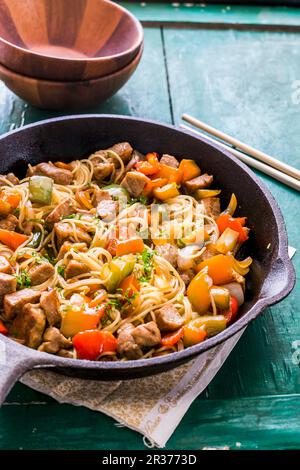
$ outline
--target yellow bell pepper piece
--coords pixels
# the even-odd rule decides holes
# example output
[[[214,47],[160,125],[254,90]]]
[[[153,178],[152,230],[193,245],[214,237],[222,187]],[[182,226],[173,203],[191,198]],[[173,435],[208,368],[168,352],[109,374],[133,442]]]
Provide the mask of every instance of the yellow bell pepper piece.
[[[222,315],[206,315],[198,318],[194,320],[192,320],[193,326],[195,328],[203,328],[207,334],[207,338],[208,337],[214,336],[222,331],[226,328],[227,323],[227,319]]]
[[[199,272],[192,280],[189,285],[187,289],[187,295],[189,300],[193,306],[196,311],[201,314],[206,313],[210,306],[211,301],[210,294],[210,289],[213,283],[211,278],[208,274],[208,269],[206,268]]]
[[[204,327],[200,325],[200,327],[195,324],[195,320],[193,320],[183,327],[183,342],[185,347],[187,347],[192,346],[201,342],[206,338],[207,334]]]
[[[158,199],[162,201],[165,201],[171,198],[173,198],[179,195],[180,194],[178,190],[177,185],[176,183],[170,183],[168,184],[163,186],[159,188],[155,188],[153,192],[154,196]]]
[[[94,312],[89,313],[81,311],[74,308],[74,310],[69,310],[62,314],[62,318],[61,331],[64,336],[69,337],[73,336],[79,332],[83,331],[97,328],[99,321],[100,317],[98,313]]]

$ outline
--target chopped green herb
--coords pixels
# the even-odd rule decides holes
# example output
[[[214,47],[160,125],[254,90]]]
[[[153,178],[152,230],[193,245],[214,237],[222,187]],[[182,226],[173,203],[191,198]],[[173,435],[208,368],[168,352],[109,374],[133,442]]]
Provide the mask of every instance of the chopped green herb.
[[[57,271],[60,276],[64,277],[64,274],[66,266],[65,265],[61,265],[57,267]]]
[[[136,292],[132,292],[132,289],[128,288],[125,293],[124,296],[124,298],[130,306],[137,297],[138,293]]]
[[[31,287],[31,281],[30,277],[27,272],[28,271],[22,270],[18,276],[17,277],[17,284],[19,288]]]
[[[141,196],[135,198],[131,198],[130,201],[130,205],[132,205],[138,202],[144,205],[147,205],[148,203],[148,199],[145,195],[141,195]]]
[[[151,278],[153,267],[153,257],[155,253],[156,252],[152,251],[144,250],[142,254],[141,253],[141,258],[143,263],[143,267],[144,275],[140,277],[139,281],[144,282],[148,282]]]

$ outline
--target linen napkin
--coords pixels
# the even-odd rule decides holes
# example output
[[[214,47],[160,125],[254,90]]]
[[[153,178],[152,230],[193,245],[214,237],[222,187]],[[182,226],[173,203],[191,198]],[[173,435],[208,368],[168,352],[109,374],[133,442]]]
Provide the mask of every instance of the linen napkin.
[[[206,388],[225,361],[245,330],[245,328],[225,342],[206,352],[188,363],[170,371],[150,377],[125,381],[94,381],[67,377],[51,371],[41,369],[29,371],[21,379],[22,383],[40,392],[45,393],[61,403],[66,403],[86,407],[92,410],[101,412],[115,419],[118,423],[142,434],[147,440],[146,445],[151,446],[164,447],[192,403],[201,392]],[[295,248],[289,247],[290,259],[296,253]]]

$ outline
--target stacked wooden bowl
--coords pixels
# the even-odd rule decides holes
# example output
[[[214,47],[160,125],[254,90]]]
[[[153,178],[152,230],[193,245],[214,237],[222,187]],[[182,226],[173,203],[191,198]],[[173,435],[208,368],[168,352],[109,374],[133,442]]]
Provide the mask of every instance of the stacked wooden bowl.
[[[78,109],[99,104],[115,93],[124,85],[134,72],[141,58],[143,50],[143,29],[138,20],[124,8],[108,0],[0,0],[0,77],[11,90],[23,99],[36,106],[49,109]]]

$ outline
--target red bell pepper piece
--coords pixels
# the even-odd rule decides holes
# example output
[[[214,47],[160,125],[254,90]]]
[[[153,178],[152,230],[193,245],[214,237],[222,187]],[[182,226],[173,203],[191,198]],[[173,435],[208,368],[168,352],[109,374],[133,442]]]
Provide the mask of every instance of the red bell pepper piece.
[[[88,330],[77,333],[73,338],[73,344],[79,359],[93,360],[97,360],[99,356],[103,353],[108,352],[115,352],[117,348],[117,340],[111,332],[100,330]]]

